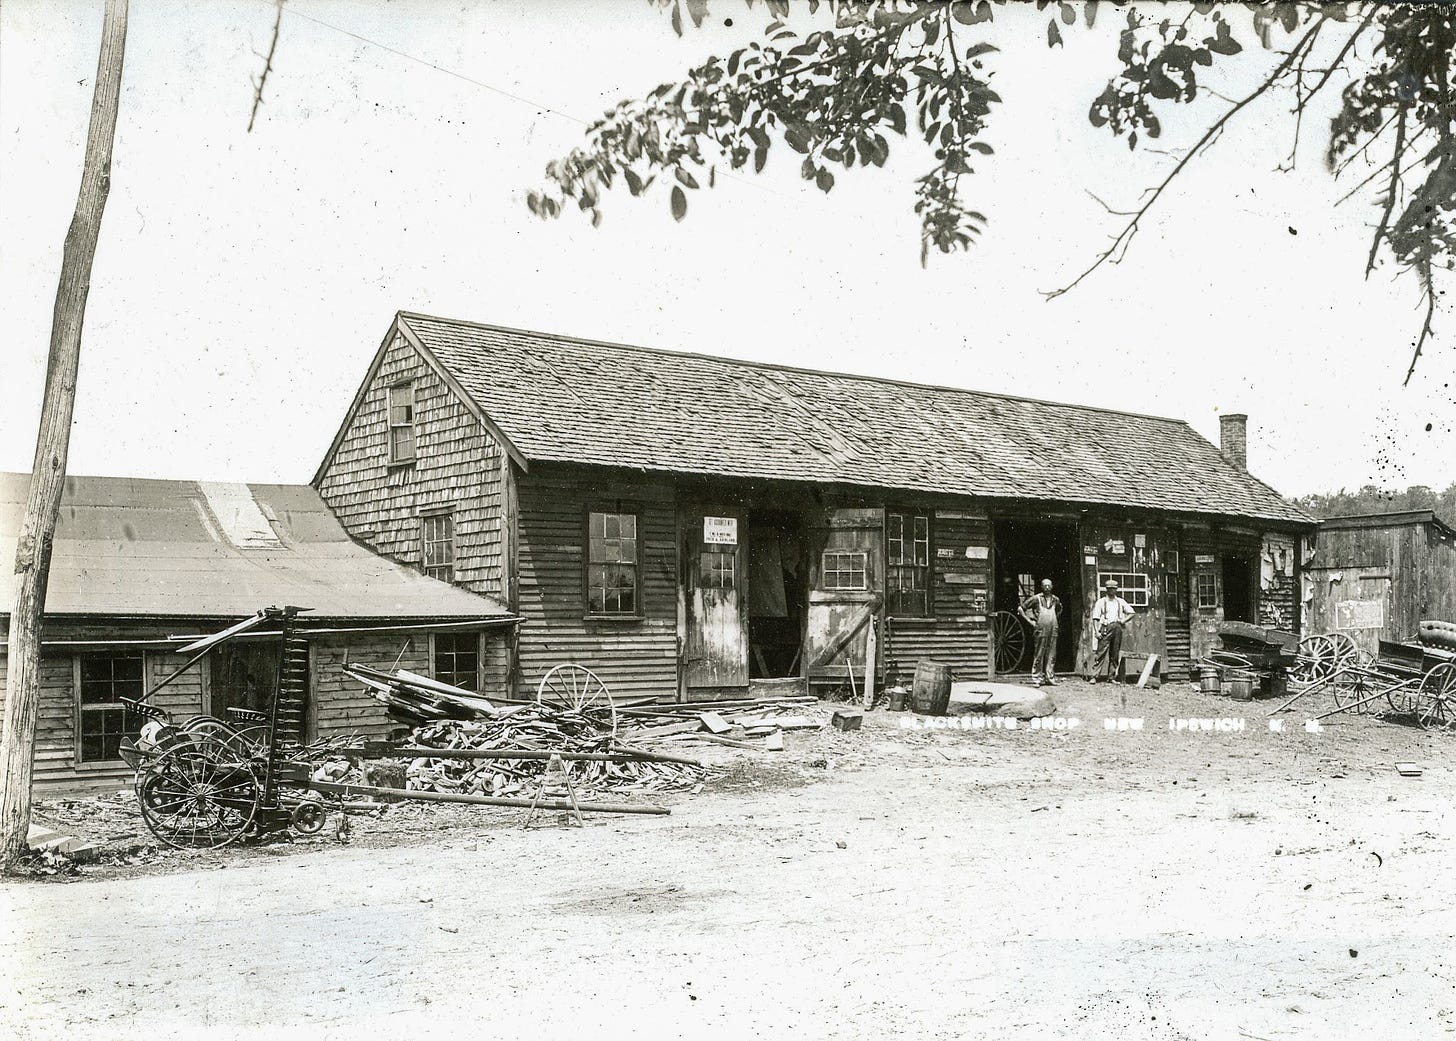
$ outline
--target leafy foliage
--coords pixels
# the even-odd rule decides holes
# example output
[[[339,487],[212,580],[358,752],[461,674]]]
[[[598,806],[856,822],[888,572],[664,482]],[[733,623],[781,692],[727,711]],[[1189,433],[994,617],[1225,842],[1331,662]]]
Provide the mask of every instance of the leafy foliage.
[[[1456,523],[1456,482],[1439,492],[1425,485],[1412,486],[1402,491],[1367,485],[1356,491],[1342,490],[1333,493],[1307,495],[1295,501],[1320,519],[1377,513],[1398,512],[1421,509],[1433,509],[1437,515],[1448,523]]]
[[[621,182],[636,197],[663,179],[674,219],[686,217],[690,192],[715,184],[718,170],[759,172],[778,142],[801,156],[801,175],[827,193],[841,170],[886,164],[893,136],[918,138],[933,156],[928,170],[915,180],[914,209],[921,227],[921,257],[969,248],[988,220],[969,204],[964,180],[993,149],[983,138],[1000,97],[991,86],[994,46],[977,36],[1011,0],[808,0],[823,27],[807,32],[788,26],[789,0],[763,0],[771,21],[759,39],[723,58],[712,57],[675,82],[613,108],[589,128],[583,145],[546,167],[546,188],[527,194],[530,209],[542,217],[558,217],[572,202],[599,223],[603,195]],[[1354,64],[1355,45],[1364,38],[1370,50],[1330,129],[1329,164],[1336,175],[1378,143],[1391,149],[1380,174],[1382,215],[1372,238],[1367,274],[1385,247],[1401,268],[1415,271],[1425,294],[1426,316],[1411,361],[1412,371],[1432,327],[1437,293],[1432,274],[1456,266],[1456,153],[1450,144],[1456,103],[1452,96],[1450,60],[1456,41],[1456,5],[1335,2],[1140,4],[1039,0],[1049,49],[1063,46],[1063,32],[1080,24],[1093,26],[1102,8],[1119,8],[1117,70],[1088,109],[1091,123],[1125,139],[1130,149],[1162,135],[1159,107],[1192,102],[1204,89],[1199,77],[1216,64],[1258,47],[1281,55],[1259,85],[1220,115],[1129,218],[1118,237],[1072,283],[1046,295],[1060,296],[1105,263],[1117,263],[1166,186],[1249,104],[1276,86],[1293,89],[1296,143],[1305,109],[1338,69]],[[648,0],[667,12],[677,33],[708,18],[708,0]],[[1322,68],[1309,66],[1322,37],[1338,33],[1338,48]]]

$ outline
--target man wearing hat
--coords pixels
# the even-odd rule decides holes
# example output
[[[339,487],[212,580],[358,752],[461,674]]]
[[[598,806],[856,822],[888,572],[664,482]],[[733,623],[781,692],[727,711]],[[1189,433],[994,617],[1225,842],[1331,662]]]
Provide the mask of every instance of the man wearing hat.
[[[1095,603],[1092,613],[1093,630],[1096,635],[1096,657],[1090,681],[1096,683],[1100,680],[1104,662],[1108,664],[1108,681],[1116,679],[1121,660],[1121,646],[1126,624],[1134,616],[1134,610],[1128,602],[1120,596],[1118,582],[1109,579],[1105,584],[1104,592]]]

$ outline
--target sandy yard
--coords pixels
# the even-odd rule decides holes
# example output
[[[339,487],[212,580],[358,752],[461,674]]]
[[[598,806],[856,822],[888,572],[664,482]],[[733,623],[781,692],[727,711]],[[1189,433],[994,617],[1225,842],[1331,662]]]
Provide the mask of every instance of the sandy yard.
[[[590,817],[585,828],[520,829],[521,811],[407,809],[361,825],[349,846],[326,837],[253,849],[170,855],[136,866],[93,866],[68,885],[13,880],[0,887],[0,908],[9,936],[0,1020],[16,1038],[152,1038],[651,1037],[1275,1039],[1422,1038],[1456,1034],[1456,867],[1452,806],[1456,736],[1347,716],[1312,734],[1296,711],[1271,733],[1262,702],[1243,704],[1170,687],[1156,693],[1066,683],[1055,689],[1062,729],[902,729],[906,715],[875,711],[861,733],[792,735],[783,754],[704,749],[713,769],[702,795],[674,797],[671,817]],[[1169,730],[1169,718],[1244,718],[1241,730]],[[1105,718],[1143,718],[1143,731],[1103,729]],[[1422,778],[1399,777],[1392,764],[1405,759],[1424,766]]]

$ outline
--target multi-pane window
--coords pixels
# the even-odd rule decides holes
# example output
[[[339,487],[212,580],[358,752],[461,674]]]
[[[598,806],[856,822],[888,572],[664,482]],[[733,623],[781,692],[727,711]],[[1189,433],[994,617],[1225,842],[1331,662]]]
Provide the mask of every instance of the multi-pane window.
[[[1218,589],[1217,576],[1214,572],[1202,571],[1196,574],[1196,600],[1198,608],[1216,608],[1218,604]]]
[[[480,636],[474,632],[456,632],[452,633],[437,633],[434,638],[432,667],[435,680],[471,691],[478,691]]]
[[[1132,608],[1146,608],[1150,605],[1151,585],[1148,574],[1142,573],[1100,573],[1098,583],[1098,588],[1105,588],[1107,581],[1116,581],[1119,586],[1119,594]]]
[[[594,511],[589,514],[587,573],[587,609],[589,613],[599,615],[634,615],[638,613],[638,582],[639,548],[637,516],[632,513],[600,512]]]
[[[699,586],[704,589],[734,589],[736,581],[736,551],[732,549],[704,549],[700,555],[700,565]]]
[[[867,553],[848,551],[826,551],[822,558],[822,585],[825,590],[863,590],[867,588]]]
[[[454,553],[453,532],[453,515],[449,513],[441,513],[422,516],[422,563],[424,572],[429,576],[447,582],[452,582]]]
[[[929,516],[924,514],[888,512],[886,519],[887,545],[886,601],[888,613],[893,616],[925,616],[929,614],[930,560]]]
[[[402,384],[388,388],[388,415],[389,459],[390,464],[409,462],[415,460],[415,437],[414,424],[415,402],[413,384]]]
[[[139,699],[144,695],[144,658],[141,652],[84,655],[79,658],[78,671],[79,724],[78,731],[78,762],[101,762],[118,760],[121,741],[137,722],[122,703],[120,698]]]

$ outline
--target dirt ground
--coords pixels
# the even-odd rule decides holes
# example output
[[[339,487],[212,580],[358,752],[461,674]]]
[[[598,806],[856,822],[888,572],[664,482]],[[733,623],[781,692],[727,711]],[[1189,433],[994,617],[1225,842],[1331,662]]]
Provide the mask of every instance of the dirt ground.
[[[1171,687],[1155,693],[1072,683],[1055,688],[1061,729],[902,729],[909,715],[875,711],[861,733],[790,734],[785,753],[703,750],[713,767],[702,794],[671,797],[671,817],[591,817],[584,828],[520,829],[520,811],[394,810],[343,846],[327,838],[248,850],[176,855],[84,870],[71,885],[12,880],[0,887],[0,912],[11,940],[0,985],[0,1025],[17,1038],[176,1038],[637,1037],[1280,1039],[1456,1036],[1456,853],[1452,808],[1456,734],[1432,734],[1366,717],[1339,717],[1316,734],[1295,711],[1271,732],[1264,702],[1245,704]],[[1244,730],[1170,730],[1170,718],[1241,718]],[[1143,730],[1104,730],[1105,718],[1143,718]],[[1395,761],[1420,763],[1421,778],[1399,777]]]

